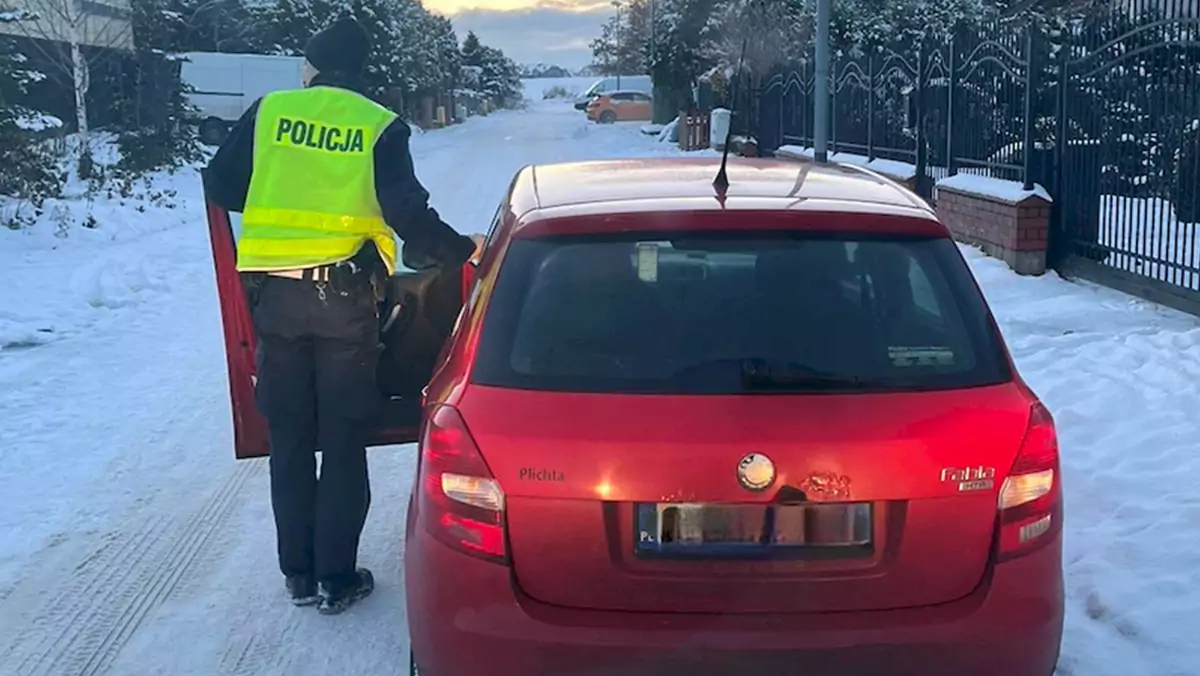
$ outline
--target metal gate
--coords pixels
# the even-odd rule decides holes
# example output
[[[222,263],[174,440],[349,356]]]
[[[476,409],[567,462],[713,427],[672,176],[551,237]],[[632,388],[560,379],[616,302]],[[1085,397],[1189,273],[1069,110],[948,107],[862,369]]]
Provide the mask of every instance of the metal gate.
[[[1178,0],[1168,0],[1135,15],[1124,9],[1070,27],[1058,60],[1055,165],[1053,190],[1056,204],[1051,253],[1054,267],[1167,305],[1200,315],[1200,148],[1200,20]]]

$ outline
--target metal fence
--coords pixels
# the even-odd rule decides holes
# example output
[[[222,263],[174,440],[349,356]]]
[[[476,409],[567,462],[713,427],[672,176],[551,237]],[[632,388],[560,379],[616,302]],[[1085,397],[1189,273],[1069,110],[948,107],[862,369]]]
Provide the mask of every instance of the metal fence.
[[[1035,15],[1012,16],[960,26],[942,35],[929,34],[918,45],[852,44],[831,65],[830,151],[912,164],[918,193],[934,201],[938,179],[963,172],[1044,186],[1054,198],[1050,262],[1058,268],[1200,315],[1200,10],[1195,0],[1137,0],[1074,20],[1054,21]],[[770,151],[784,145],[813,145],[813,62],[783,65],[763,78],[756,91],[755,130],[760,150]]]

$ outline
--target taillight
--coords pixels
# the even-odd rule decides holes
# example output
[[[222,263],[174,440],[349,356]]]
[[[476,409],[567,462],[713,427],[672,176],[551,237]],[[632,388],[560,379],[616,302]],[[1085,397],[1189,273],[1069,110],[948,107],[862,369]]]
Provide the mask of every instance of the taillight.
[[[1051,540],[1051,536],[1061,530],[1062,512],[1061,479],[1057,436],[1052,416],[1042,404],[1038,403],[1033,407],[1028,428],[1019,453],[1009,474],[1001,488],[998,501],[999,515],[999,528],[997,558],[1001,561],[1027,554]]]
[[[504,493],[490,471],[457,410],[449,406],[441,406],[429,417],[420,445],[421,454],[420,479],[421,501],[419,507],[420,518],[428,532],[440,541],[461,552],[496,562],[506,562],[507,552],[504,525]]]

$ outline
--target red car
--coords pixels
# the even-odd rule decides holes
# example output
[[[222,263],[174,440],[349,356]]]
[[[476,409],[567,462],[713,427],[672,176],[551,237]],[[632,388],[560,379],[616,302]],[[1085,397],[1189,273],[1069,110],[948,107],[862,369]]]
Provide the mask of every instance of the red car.
[[[402,318],[389,329],[382,375],[393,408],[379,435],[380,443],[419,439],[420,458],[408,509],[404,565],[413,673],[436,676],[851,675],[1051,676],[1057,660],[1063,623],[1061,474],[1053,418],[1020,378],[973,277],[944,226],[924,203],[892,182],[860,168],[739,160],[730,165],[728,191],[714,191],[715,161],[659,159],[531,167],[518,174],[494,219],[479,270],[405,273],[392,280]],[[250,405],[249,337],[227,329],[240,456],[262,453],[260,424]],[[225,307],[241,302],[229,273],[217,249]]]

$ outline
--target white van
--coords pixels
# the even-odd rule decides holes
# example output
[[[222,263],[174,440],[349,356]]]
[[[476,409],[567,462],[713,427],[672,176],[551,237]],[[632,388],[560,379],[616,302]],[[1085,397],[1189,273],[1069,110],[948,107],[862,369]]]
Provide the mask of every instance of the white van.
[[[597,96],[616,91],[627,91],[639,92],[652,96],[652,83],[650,75],[622,75],[620,76],[609,76],[601,78],[591,85],[585,92],[575,99],[574,106],[577,110],[586,110],[588,103]]]
[[[272,91],[301,88],[303,57],[197,52],[183,54],[186,59],[181,65],[180,78],[193,89],[187,95],[189,102],[200,111],[200,138],[205,144],[218,145],[224,140],[230,126],[258,99]]]

